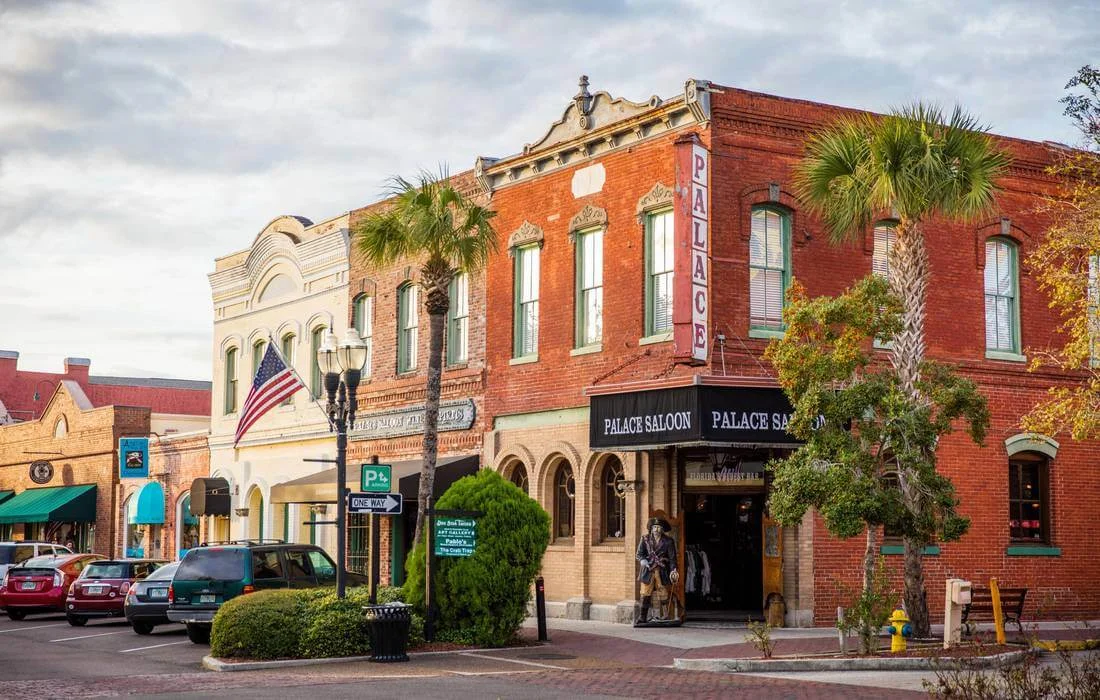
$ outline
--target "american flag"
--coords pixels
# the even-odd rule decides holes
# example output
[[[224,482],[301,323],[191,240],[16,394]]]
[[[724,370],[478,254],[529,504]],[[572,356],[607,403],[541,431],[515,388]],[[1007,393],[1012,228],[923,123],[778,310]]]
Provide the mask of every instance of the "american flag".
[[[278,354],[273,343],[269,343],[252,384],[250,391],[243,405],[234,440],[234,448],[250,427],[264,414],[270,409],[291,396],[304,385]]]

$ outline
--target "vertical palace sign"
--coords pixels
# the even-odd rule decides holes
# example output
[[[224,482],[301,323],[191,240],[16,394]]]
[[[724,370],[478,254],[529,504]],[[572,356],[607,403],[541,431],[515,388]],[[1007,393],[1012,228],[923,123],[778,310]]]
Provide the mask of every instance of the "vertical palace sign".
[[[709,151],[700,143],[697,135],[692,134],[676,141],[677,177],[675,195],[675,242],[674,265],[673,318],[675,353],[677,359],[694,364],[706,363],[709,354]]]

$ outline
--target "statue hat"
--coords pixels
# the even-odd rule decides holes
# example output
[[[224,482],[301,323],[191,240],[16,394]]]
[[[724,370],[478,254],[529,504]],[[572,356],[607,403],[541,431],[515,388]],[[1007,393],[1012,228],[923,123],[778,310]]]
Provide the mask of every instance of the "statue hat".
[[[647,532],[655,525],[660,525],[663,531],[667,533],[672,529],[668,521],[663,518],[655,517],[651,517],[648,521],[646,527]]]

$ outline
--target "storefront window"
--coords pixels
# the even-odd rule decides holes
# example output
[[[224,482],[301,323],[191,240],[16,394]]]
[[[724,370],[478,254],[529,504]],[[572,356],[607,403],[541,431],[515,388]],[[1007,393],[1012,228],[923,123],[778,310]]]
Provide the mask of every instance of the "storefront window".
[[[622,462],[616,457],[612,457],[607,460],[603,470],[603,510],[604,514],[603,533],[603,539],[618,539],[624,537],[625,531],[625,492],[623,488],[624,476]]]
[[[574,535],[575,482],[572,467],[568,462],[563,461],[559,466],[556,480],[555,499],[555,535],[557,539],[571,539]]]

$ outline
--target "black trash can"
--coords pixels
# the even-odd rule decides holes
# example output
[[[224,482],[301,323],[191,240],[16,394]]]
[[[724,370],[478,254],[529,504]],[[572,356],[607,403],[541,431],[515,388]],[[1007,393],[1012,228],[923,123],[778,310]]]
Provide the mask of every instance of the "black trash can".
[[[363,606],[371,642],[371,651],[370,662],[408,662],[409,658],[406,651],[411,625],[411,606],[403,603],[392,603],[383,605],[373,605]]]

